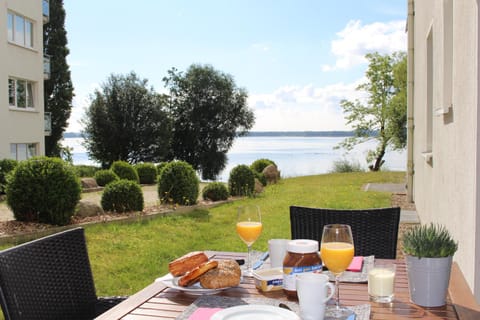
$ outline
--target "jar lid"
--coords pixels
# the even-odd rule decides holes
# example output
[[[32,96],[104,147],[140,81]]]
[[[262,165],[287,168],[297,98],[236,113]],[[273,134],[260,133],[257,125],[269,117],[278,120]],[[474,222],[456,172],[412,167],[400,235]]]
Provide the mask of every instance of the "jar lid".
[[[294,253],[307,253],[318,252],[319,250],[319,246],[318,241],[305,239],[295,239],[297,240],[292,240],[288,242],[287,249],[287,251]]]

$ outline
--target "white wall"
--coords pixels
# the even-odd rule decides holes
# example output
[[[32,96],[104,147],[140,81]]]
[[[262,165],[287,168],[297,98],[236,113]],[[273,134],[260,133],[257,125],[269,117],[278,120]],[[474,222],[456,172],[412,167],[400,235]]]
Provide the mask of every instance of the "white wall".
[[[413,158],[414,162],[414,200],[422,223],[437,222],[445,225],[459,242],[459,249],[453,259],[458,262],[478,302],[480,302],[480,246],[479,242],[480,230],[478,219],[480,203],[478,185],[480,173],[480,162],[478,154],[480,145],[478,128],[480,120],[478,94],[479,90],[478,55],[478,3],[474,0],[415,0],[414,5],[414,88],[413,92],[414,116]],[[431,151],[428,147],[428,107],[433,107]],[[433,69],[429,78],[428,73],[429,67],[428,40],[431,35],[433,53],[430,57]],[[425,151],[431,152],[432,159],[430,163],[425,160]]]
[[[38,143],[38,155],[44,155],[44,113],[43,90],[43,23],[42,0],[0,0],[0,114],[0,159],[10,158],[10,143]],[[7,39],[7,10],[9,10],[29,18],[34,22],[34,45],[33,49],[26,48],[9,43]],[[34,100],[35,110],[11,110],[8,105],[8,76],[31,80],[35,82]]]

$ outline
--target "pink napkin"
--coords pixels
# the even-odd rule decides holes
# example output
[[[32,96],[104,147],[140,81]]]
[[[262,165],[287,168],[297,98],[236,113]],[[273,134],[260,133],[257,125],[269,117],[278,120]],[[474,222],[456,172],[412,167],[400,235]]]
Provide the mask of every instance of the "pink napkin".
[[[357,256],[355,257],[354,257],[351,263],[347,269],[347,271],[359,272],[362,270],[363,258],[362,256]]]
[[[217,312],[223,309],[219,308],[208,308],[202,307],[197,309],[196,309],[192,315],[187,319],[192,320],[209,320],[212,315]]]

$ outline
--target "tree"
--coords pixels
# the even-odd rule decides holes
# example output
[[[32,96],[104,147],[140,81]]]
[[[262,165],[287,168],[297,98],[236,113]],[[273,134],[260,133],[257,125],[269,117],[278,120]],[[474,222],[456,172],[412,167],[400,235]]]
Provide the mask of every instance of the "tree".
[[[63,0],[49,0],[49,7],[50,13],[49,18],[49,22],[44,25],[43,31],[44,51],[46,55],[50,56],[50,78],[44,81],[44,100],[45,112],[51,112],[51,132],[50,136],[45,136],[45,154],[48,156],[61,156],[62,151],[62,147],[59,143],[68,124],[68,120],[70,116],[72,107],[72,100],[74,95],[73,90],[69,67],[66,60],[68,53],[66,31],[64,27],[65,21],[65,11],[63,5]]]
[[[225,168],[227,159],[226,154],[231,147],[236,136],[245,135],[254,124],[254,115],[247,105],[247,94],[245,90],[237,87],[231,75],[220,72],[208,65],[191,65],[185,73],[179,72],[174,68],[168,72],[168,76],[163,79],[170,92],[170,108],[173,120],[172,158],[174,158],[188,162],[196,170],[200,171],[203,179],[210,179],[215,180],[219,173]]]
[[[115,161],[122,160],[133,164],[141,162],[159,162],[165,160],[169,151],[171,136],[171,122],[166,107],[166,96],[158,94],[151,88],[147,88],[148,81],[139,79],[132,71],[129,75],[111,75],[106,82],[102,84],[101,89],[95,91],[91,103],[82,120],[84,127],[82,134],[85,139],[84,145],[90,157],[100,162],[105,169]]]
[[[340,143],[338,147],[342,147],[349,151],[356,145],[372,139],[379,140],[375,150],[370,150],[367,156],[367,162],[374,162],[368,167],[373,171],[379,171],[384,162],[383,158],[389,146],[394,150],[403,149],[406,145],[406,123],[407,119],[406,112],[407,103],[406,99],[407,71],[406,53],[402,52],[397,52],[391,55],[381,55],[377,53],[372,53],[365,55],[369,62],[369,66],[366,72],[367,81],[359,85],[356,90],[367,92],[367,98],[363,101],[358,100],[352,101],[342,100],[341,105],[346,115],[347,124],[352,125],[354,134]]]

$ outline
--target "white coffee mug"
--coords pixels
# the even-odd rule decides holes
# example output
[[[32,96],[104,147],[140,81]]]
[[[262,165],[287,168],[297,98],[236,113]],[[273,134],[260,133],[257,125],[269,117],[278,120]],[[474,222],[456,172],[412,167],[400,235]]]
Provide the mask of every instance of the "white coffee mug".
[[[301,273],[296,276],[296,288],[300,306],[301,316],[302,320],[323,320],[324,318],[327,301],[331,299],[335,292],[335,288],[333,284],[329,282],[329,277],[320,273]],[[330,291],[328,294],[328,287]]]
[[[290,240],[286,239],[270,239],[268,242],[269,251],[270,263],[272,268],[278,268],[283,267],[283,261],[286,253],[287,245]]]

